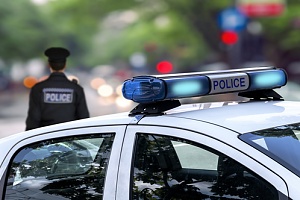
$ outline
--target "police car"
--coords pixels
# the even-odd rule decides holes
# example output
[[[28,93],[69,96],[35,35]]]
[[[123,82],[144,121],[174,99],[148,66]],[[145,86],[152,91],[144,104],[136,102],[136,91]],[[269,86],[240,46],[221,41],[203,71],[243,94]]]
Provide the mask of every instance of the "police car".
[[[61,200],[94,199],[115,200],[138,199],[251,199],[283,200],[300,198],[300,117],[300,102],[285,101],[275,90],[287,84],[287,74],[281,69],[270,67],[252,68],[209,72],[176,74],[153,76],[138,76],[124,82],[123,87],[123,96],[137,103],[136,107],[128,113],[115,114],[54,125],[16,134],[0,139],[0,197],[5,200],[34,199]],[[237,93],[245,100],[238,102],[227,102],[182,104],[182,99],[225,93]]]

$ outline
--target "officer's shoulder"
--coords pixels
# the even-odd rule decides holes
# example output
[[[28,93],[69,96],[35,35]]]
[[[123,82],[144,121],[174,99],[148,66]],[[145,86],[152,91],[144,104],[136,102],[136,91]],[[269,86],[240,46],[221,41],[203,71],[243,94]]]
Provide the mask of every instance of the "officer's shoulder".
[[[77,79],[71,78],[67,78],[67,81],[73,85],[79,85],[79,83]]]
[[[71,79],[71,83],[72,82],[76,84],[78,84],[78,80],[76,79]]]
[[[46,80],[41,80],[43,81],[40,81],[36,83],[35,84],[31,89],[33,89],[43,87],[44,84],[46,84]]]
[[[69,79],[70,82],[75,88],[79,89],[79,88],[83,89],[84,88],[80,85],[78,80],[76,79]]]

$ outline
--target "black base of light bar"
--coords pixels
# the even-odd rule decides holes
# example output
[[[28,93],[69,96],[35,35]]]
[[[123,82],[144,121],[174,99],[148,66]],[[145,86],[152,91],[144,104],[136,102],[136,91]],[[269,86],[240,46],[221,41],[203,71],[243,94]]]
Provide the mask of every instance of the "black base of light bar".
[[[242,92],[238,93],[239,96],[248,98],[256,100],[264,100],[268,99],[277,100],[283,100],[282,96],[278,94],[278,93],[271,89],[269,90],[258,90],[254,91]]]
[[[142,114],[152,114],[157,115],[162,114],[166,111],[177,107],[181,105],[180,101],[178,100],[164,100],[166,101],[161,101],[150,103],[141,103],[134,108],[130,113],[129,116],[133,115]]]

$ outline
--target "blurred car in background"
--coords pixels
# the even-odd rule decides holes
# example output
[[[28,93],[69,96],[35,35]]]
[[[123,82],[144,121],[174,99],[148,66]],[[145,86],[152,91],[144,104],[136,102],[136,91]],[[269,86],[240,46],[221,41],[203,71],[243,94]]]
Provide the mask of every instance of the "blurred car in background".
[[[6,76],[4,72],[0,70],[0,91],[3,91],[9,88],[10,83],[10,79]]]

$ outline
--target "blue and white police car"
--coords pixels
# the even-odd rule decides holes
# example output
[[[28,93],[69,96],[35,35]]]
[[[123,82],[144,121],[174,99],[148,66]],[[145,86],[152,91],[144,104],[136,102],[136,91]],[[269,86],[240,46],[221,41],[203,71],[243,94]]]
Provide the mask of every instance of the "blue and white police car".
[[[287,84],[287,74],[281,69],[270,67],[253,68],[197,73],[191,73],[150,76],[138,76],[124,82],[123,87],[123,96],[139,104],[129,112],[86,119],[40,128],[6,137],[0,139],[0,198],[7,200],[32,199],[55,200],[102,199],[106,200],[147,199],[207,199],[256,199],[277,200],[300,199],[300,113],[300,102],[285,101],[275,90]],[[183,104],[182,99],[224,93],[232,93],[240,95],[243,101],[195,103]]]

